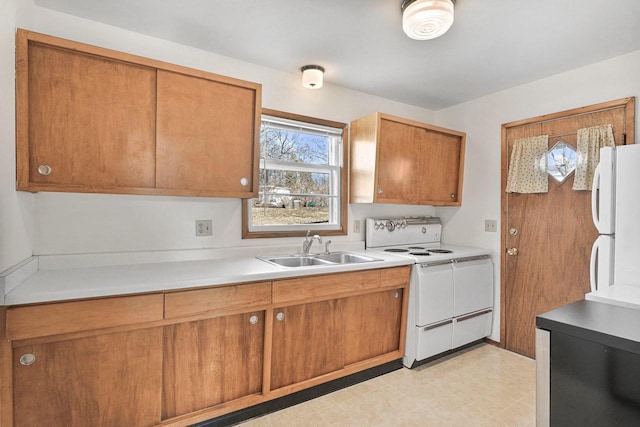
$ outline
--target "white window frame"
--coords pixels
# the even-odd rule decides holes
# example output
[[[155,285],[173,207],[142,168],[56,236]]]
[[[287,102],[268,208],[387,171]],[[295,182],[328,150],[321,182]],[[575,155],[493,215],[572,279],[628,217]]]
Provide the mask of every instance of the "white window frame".
[[[325,196],[329,202],[329,222],[320,224],[257,225],[252,224],[252,209],[262,209],[253,205],[253,199],[249,200],[245,212],[248,233],[287,233],[287,235],[302,235],[308,231],[329,232],[325,234],[343,234],[346,227],[342,222],[344,217],[342,209],[346,209],[347,204],[342,201],[348,196],[342,193],[342,189],[346,187],[342,181],[347,178],[343,172],[345,160],[343,155],[344,150],[346,126],[338,127],[328,126],[307,121],[301,116],[296,116],[292,119],[269,114],[262,114],[261,126],[267,123],[269,127],[292,131],[301,131],[308,134],[315,134],[333,139],[329,145],[329,164],[321,165],[260,158],[259,162],[259,175],[265,170],[281,170],[327,174],[329,178],[329,194]],[[292,197],[322,197],[326,195],[294,193]],[[269,195],[261,192],[258,197],[264,197]]]

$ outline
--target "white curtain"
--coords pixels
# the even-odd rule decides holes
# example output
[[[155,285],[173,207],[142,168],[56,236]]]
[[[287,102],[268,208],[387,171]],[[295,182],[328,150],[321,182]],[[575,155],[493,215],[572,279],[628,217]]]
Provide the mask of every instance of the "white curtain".
[[[615,146],[615,143],[611,124],[579,129],[577,132],[577,165],[572,190],[591,190],[594,173],[596,167],[600,159],[600,148],[608,146]]]
[[[506,193],[548,193],[547,157],[548,147],[548,135],[540,135],[542,136],[529,137],[516,140],[512,150],[508,171]]]

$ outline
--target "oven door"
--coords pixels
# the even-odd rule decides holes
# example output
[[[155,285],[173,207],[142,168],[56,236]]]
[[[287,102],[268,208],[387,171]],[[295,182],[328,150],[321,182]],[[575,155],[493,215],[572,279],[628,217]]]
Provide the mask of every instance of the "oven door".
[[[481,310],[493,307],[493,265],[490,256],[480,256],[476,257],[461,258],[454,260],[453,268],[454,286],[454,302],[455,300],[454,313],[455,317],[461,316]]]
[[[452,262],[449,260],[439,263],[425,263],[416,265],[415,283],[413,288],[416,292],[416,326],[422,327],[452,318],[454,310],[454,288]]]

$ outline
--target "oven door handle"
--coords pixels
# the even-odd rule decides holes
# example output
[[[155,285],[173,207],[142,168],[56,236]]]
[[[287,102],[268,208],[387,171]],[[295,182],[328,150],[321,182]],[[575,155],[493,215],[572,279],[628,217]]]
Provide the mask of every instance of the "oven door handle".
[[[451,264],[454,262],[451,258],[446,260],[436,261],[420,263],[419,264],[422,268],[426,268],[436,266],[442,265]]]
[[[491,255],[480,255],[478,256],[472,256],[454,259],[453,258],[453,262],[457,264],[458,263],[474,261],[478,260],[491,259]]]
[[[422,331],[426,332],[427,331],[443,326],[453,323],[453,319],[450,319],[436,323],[432,325],[422,327]]]

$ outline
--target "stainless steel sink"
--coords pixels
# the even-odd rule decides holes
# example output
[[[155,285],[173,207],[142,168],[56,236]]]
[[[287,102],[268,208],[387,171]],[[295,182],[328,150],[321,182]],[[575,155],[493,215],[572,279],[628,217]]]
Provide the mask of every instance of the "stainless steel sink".
[[[312,256],[281,256],[283,257],[263,258],[258,258],[265,261],[282,266],[287,267],[299,267],[319,265],[328,265],[332,263],[322,260]]]
[[[316,255],[317,259],[321,259],[322,260],[340,264],[359,263],[376,261],[380,261],[370,257],[348,253],[344,253],[338,252],[339,253],[324,254]]]
[[[260,260],[283,267],[292,267],[297,268],[302,267],[338,265],[372,262],[382,260],[366,256],[356,254],[341,252],[327,254],[305,255],[273,256],[275,257],[256,257]]]

